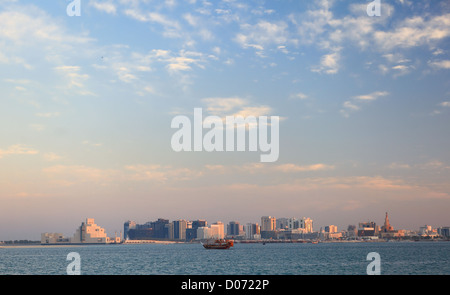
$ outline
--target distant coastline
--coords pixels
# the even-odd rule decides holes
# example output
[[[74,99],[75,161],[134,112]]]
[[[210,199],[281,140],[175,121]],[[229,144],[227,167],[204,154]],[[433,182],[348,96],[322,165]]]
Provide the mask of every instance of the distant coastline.
[[[105,245],[128,245],[151,244],[169,245],[172,244],[200,244],[200,241],[181,241],[159,240],[129,240],[119,243],[67,243],[47,244],[43,244],[39,241],[19,240],[21,241],[0,241],[0,248],[17,248],[40,247],[44,248],[59,247],[76,247],[98,245],[96,246]],[[266,240],[235,240],[235,243],[240,244],[279,244],[283,243],[288,244],[294,243],[299,244],[334,243],[375,243],[398,242],[450,242],[450,239],[429,239],[423,238],[411,239],[402,238],[404,239],[386,239],[364,240],[360,239],[344,240]]]

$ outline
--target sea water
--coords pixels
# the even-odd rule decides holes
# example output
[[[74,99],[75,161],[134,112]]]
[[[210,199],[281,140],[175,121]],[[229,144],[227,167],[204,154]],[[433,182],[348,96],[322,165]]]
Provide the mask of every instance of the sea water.
[[[366,256],[373,251],[380,255],[381,275],[450,275],[450,242],[356,242],[354,243],[323,243],[315,244],[283,243],[253,244],[235,243],[234,247],[228,250],[206,250],[199,244],[184,243],[174,244],[131,244],[75,246],[48,246],[4,247],[0,248],[0,275],[67,275],[67,266],[72,262],[66,259],[70,252],[79,253],[81,275],[365,275],[370,262]]]

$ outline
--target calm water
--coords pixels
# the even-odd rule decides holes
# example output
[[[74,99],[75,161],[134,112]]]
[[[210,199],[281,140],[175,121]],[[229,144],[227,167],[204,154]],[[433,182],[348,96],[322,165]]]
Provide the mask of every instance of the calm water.
[[[206,250],[199,244],[175,244],[163,245],[155,244],[80,246],[68,247],[12,247],[0,248],[0,274],[65,275],[67,267],[71,261],[65,260],[69,252],[79,252],[81,259],[81,273],[85,275],[147,275],[152,274],[197,275],[342,275],[365,275],[367,266],[371,261],[366,261],[367,253],[376,252],[381,255],[381,274],[390,275],[450,275],[450,242],[394,242],[392,243],[331,243],[309,244],[236,244],[231,250]]]

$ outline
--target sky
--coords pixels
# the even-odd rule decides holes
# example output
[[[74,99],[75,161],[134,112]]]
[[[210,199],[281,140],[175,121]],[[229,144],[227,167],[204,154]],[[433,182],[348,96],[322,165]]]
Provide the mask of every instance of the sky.
[[[93,218],[111,236],[120,232],[128,219],[143,223],[161,218],[230,222],[260,223],[261,216],[312,218],[315,231],[327,225],[338,225],[338,231],[367,220],[382,225],[387,211],[393,228],[415,230],[426,224],[435,227],[450,225],[450,5],[448,1],[381,0],[381,16],[368,16],[368,0],[269,1],[209,0],[80,0],[80,17],[67,14],[68,1],[0,0],[0,240],[23,239],[39,240],[42,232],[58,232],[70,237],[85,218]],[[193,118],[194,108],[202,108],[204,116],[279,116],[279,156],[276,162],[260,162],[261,152],[174,152],[170,140],[177,130],[170,126],[176,115]]]

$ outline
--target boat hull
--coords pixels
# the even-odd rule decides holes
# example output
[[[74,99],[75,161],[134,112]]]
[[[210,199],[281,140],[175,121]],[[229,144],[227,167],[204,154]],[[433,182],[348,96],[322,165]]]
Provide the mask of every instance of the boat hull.
[[[230,240],[224,240],[226,241],[220,240],[216,240],[215,242],[202,244],[205,249],[228,249],[234,246],[234,241]]]

